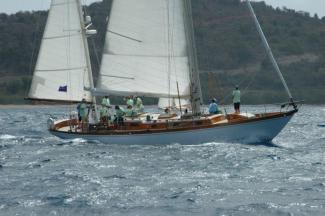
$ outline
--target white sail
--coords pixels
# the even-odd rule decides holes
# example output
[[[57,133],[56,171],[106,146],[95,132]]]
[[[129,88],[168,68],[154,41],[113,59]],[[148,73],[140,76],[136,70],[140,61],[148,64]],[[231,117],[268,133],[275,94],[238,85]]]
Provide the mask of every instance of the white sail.
[[[67,101],[79,101],[84,97],[87,101],[91,101],[90,92],[84,91],[84,87],[90,87],[89,76],[86,60],[86,53],[83,41],[79,10],[79,4],[77,0],[52,0],[51,5],[43,38],[29,94],[29,98],[33,99]]]
[[[104,90],[109,93],[117,95],[126,95],[135,94],[154,97],[178,97],[177,82],[179,87],[179,96],[183,98],[189,97],[190,91],[189,60],[187,50],[184,19],[184,9],[183,0],[113,0],[112,7],[106,37],[106,41],[97,89],[100,91]]]
[[[190,100],[186,99],[180,99],[180,100],[177,98],[159,98],[158,107],[161,109],[170,108],[174,108],[179,109],[180,106],[179,101],[180,101],[182,109],[183,108],[189,108],[191,103],[190,104]]]

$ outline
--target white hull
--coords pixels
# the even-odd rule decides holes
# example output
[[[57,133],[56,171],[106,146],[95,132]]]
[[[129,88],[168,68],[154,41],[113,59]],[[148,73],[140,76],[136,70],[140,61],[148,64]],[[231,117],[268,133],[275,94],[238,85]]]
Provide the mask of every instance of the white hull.
[[[124,144],[129,145],[133,144],[142,145],[159,145],[177,143],[185,145],[213,142],[229,142],[252,143],[265,143],[269,142],[280,133],[280,132],[290,120],[293,115],[283,115],[283,116],[275,118],[257,121],[227,125],[220,126],[209,128],[184,131],[171,132],[142,134],[122,135],[100,135],[78,134],[64,132],[50,131],[55,136],[65,139],[71,139],[80,138],[88,140],[94,140],[109,144]]]

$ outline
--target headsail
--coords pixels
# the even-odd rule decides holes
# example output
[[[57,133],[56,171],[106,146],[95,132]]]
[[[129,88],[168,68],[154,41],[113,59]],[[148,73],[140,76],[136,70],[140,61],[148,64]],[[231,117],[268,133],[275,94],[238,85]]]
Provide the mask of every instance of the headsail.
[[[145,96],[158,97],[178,97],[177,86],[177,81],[179,86],[179,96],[185,98],[190,96],[190,86],[189,63],[186,40],[184,17],[184,6],[183,0],[114,0],[112,6],[107,32],[106,40],[98,84],[97,88],[99,91],[104,90],[113,94],[120,95],[140,94]]]
[[[82,30],[79,13],[79,5],[77,0],[52,0],[51,5],[43,38],[29,94],[29,98],[43,100],[68,101],[79,101],[84,97],[87,101],[91,101],[91,97],[90,92],[84,91],[84,87],[89,87],[90,85],[86,60],[86,53],[82,37]]]

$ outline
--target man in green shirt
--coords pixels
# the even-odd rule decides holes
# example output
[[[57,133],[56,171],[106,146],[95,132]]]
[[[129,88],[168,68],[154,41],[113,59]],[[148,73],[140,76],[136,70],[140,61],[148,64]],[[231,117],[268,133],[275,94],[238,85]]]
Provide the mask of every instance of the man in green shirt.
[[[127,117],[132,117],[136,116],[136,112],[135,111],[132,107],[131,105],[128,105],[126,110],[124,110],[126,118]]]
[[[111,106],[110,103],[110,98],[109,100],[108,96],[105,96],[102,100],[102,106],[105,106],[109,108]]]
[[[135,108],[137,112],[142,113],[144,112],[144,108],[142,100],[139,96],[137,98],[136,96]]]
[[[110,98],[109,100],[108,96],[105,96],[102,100],[101,106],[102,104],[102,106],[100,110],[100,116],[101,122],[106,124],[106,122],[107,124],[110,118],[109,114],[109,110],[111,107],[110,102]]]
[[[134,101],[132,96],[130,96],[126,98],[126,105],[128,106],[132,106],[133,108],[134,104]]]
[[[233,102],[236,115],[237,114],[241,113],[240,112],[240,94],[241,94],[239,89],[238,84],[232,94],[233,98]]]
[[[101,122],[105,124],[108,123],[109,119],[109,112],[107,107],[103,106],[101,106],[100,111],[100,118]]]
[[[118,125],[123,125],[124,123],[124,117],[126,113],[125,112],[123,108],[117,105],[115,107],[116,116],[114,120],[114,122]]]
[[[83,122],[87,121],[88,113],[88,107],[86,103],[86,100],[84,99],[82,99],[82,101],[79,106],[80,115],[81,119],[81,121],[85,121]]]
[[[83,132],[84,128],[84,127],[87,122],[88,114],[89,110],[88,112],[88,107],[85,99],[82,99],[81,103],[80,103],[77,108],[78,110],[79,122],[79,126]]]

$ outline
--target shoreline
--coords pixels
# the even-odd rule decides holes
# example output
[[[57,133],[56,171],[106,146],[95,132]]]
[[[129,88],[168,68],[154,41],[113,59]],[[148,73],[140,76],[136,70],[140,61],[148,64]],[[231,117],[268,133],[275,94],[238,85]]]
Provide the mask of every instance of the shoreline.
[[[0,104],[0,109],[7,108],[28,108],[43,107],[45,108],[55,106],[67,106],[65,105],[38,105],[22,104]]]
[[[28,109],[37,108],[43,108],[60,107],[69,107],[73,106],[75,107],[78,105],[76,104],[69,105],[59,104],[55,104],[51,105],[45,104],[38,104],[34,105],[28,104],[9,104],[3,105],[5,104],[0,104],[0,109],[8,109],[13,108],[11,109],[20,108],[24,108]],[[146,107],[154,107],[157,105],[146,105]],[[125,104],[119,104],[119,106],[123,106]]]
[[[39,107],[43,108],[56,107],[64,107],[77,106],[77,104],[70,105],[58,104],[51,104],[53,105],[45,104],[34,104],[36,105],[28,104],[0,104],[0,109],[17,108],[32,108]],[[278,106],[275,104],[242,104],[242,106]],[[325,104],[305,104],[301,106],[303,107],[304,106],[321,106],[319,107],[325,106]],[[220,106],[232,106],[232,104],[223,104]],[[153,107],[157,105],[155,105],[146,105],[146,107]],[[206,106],[209,104],[205,104],[201,106]],[[122,105],[123,107],[123,104],[119,104],[120,106]]]

